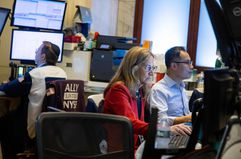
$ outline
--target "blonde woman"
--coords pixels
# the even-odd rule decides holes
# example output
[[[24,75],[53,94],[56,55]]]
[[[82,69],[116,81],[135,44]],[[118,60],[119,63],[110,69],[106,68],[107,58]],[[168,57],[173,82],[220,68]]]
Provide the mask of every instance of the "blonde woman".
[[[153,65],[154,55],[147,49],[140,47],[134,47],[130,49],[123,59],[116,73],[105,90],[104,95],[104,113],[120,115],[126,116],[132,121],[134,130],[134,137],[135,151],[138,147],[138,135],[145,135],[148,127],[148,123],[144,122],[144,108],[145,100],[144,98],[146,90],[143,88],[147,88],[144,86],[149,83],[152,75],[153,75]]]

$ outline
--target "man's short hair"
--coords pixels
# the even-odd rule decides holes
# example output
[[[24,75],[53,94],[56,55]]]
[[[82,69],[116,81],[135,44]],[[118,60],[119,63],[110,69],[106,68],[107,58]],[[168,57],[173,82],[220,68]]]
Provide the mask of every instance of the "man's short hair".
[[[184,47],[180,46],[177,46],[173,47],[168,50],[167,51],[165,54],[165,64],[168,69],[173,61],[174,60],[178,58],[180,58],[180,52],[182,51],[186,51]]]
[[[43,41],[44,47],[43,45],[42,52],[43,53],[44,53],[46,57],[46,63],[50,65],[55,65],[57,63],[58,57],[60,53],[60,50],[58,46],[48,41]]]

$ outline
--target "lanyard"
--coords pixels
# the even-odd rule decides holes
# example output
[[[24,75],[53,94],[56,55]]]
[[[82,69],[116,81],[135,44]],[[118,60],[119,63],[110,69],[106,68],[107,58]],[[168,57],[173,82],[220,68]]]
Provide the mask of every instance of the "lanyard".
[[[138,113],[138,117],[140,120],[141,116],[141,111],[142,105],[141,96],[139,92],[140,91],[136,91],[136,97],[137,103]]]

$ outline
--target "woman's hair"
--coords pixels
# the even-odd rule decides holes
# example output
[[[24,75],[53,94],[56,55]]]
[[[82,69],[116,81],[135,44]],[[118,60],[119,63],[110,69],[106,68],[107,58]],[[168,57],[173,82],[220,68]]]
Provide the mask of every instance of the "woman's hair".
[[[145,63],[150,57],[154,57],[154,55],[147,49],[137,46],[132,48],[128,51],[128,52],[124,57],[117,71],[106,88],[104,94],[106,94],[106,93],[113,84],[117,82],[123,82],[128,88],[131,94],[131,95],[135,97],[136,93],[136,91],[140,85],[139,76],[137,72],[140,65],[141,64]]]
[[[46,59],[46,63],[50,65],[55,65],[57,63],[58,57],[60,53],[60,50],[58,46],[52,43],[47,41],[43,41],[44,47],[43,45],[42,52],[43,54],[44,52]]]

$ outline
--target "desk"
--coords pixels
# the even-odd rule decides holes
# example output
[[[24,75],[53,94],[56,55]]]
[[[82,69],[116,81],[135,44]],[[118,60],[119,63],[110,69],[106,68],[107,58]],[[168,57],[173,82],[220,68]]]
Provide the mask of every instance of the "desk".
[[[108,84],[107,82],[103,82],[89,81],[85,81],[84,88],[85,102],[87,101],[88,96],[95,94],[101,94],[103,93],[105,88],[106,88]]]
[[[16,109],[18,106],[20,102],[20,97],[6,97],[4,92],[1,92],[0,90],[0,117],[1,117],[7,114],[9,111],[16,110]]]

